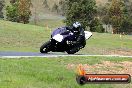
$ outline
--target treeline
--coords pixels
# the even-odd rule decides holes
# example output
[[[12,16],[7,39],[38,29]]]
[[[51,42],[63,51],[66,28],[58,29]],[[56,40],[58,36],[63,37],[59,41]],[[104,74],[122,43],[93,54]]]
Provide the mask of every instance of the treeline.
[[[99,6],[97,9],[97,16],[99,16],[101,21],[103,21],[101,22],[109,27],[109,25],[111,25],[113,29],[112,32],[115,34],[116,33],[120,34],[118,33],[132,33],[132,1],[128,0],[108,0],[108,4],[107,2],[104,6]]]
[[[83,26],[86,30],[89,29],[90,31],[97,32],[107,32],[111,29],[114,34],[123,33],[132,33],[132,1],[128,0],[108,0],[108,2],[104,5],[98,5],[97,7],[96,0],[60,0],[58,4],[56,3],[55,2],[52,8],[49,7],[47,0],[44,0],[42,4],[43,4],[44,8],[46,8],[50,10],[50,11],[54,11],[66,17],[65,21],[64,21],[67,25],[71,25],[73,22],[77,21],[81,22]],[[32,14],[31,13],[30,7],[32,6],[31,0],[10,0],[10,5],[6,7],[6,19],[10,21],[25,23],[29,23],[29,20]],[[4,17],[3,16],[2,9],[4,6],[4,0],[0,0],[0,18]],[[104,26],[105,24],[105,28]],[[110,28],[111,27],[113,28]]]
[[[30,15],[31,17],[31,12],[30,8],[32,4],[31,5],[31,0],[10,0],[10,5],[9,5],[5,7],[6,13],[6,19],[10,21],[14,22],[25,23],[23,24],[29,23]],[[0,0],[0,18],[4,18],[3,11],[2,10],[5,5],[5,0]]]
[[[51,11],[55,11],[59,14],[64,15],[66,18],[65,22],[67,25],[71,25],[73,22],[78,21],[82,23],[84,28],[88,29],[90,26],[90,31],[97,32],[107,32],[112,31],[113,34],[126,33],[132,33],[132,1],[128,0],[108,0],[108,2],[104,5],[102,4],[97,6],[96,1],[97,0],[60,0],[58,5],[55,3],[52,9],[48,7],[47,0],[45,0],[44,3],[45,7],[50,9]]]
[[[104,29],[103,25],[105,25],[109,27],[112,26],[112,29],[111,29],[114,34],[125,33],[132,33],[132,2],[128,0],[109,0],[107,1],[109,2],[104,5],[97,6],[95,0],[66,0],[66,6],[67,4],[66,13],[66,18],[65,23],[66,21],[67,25],[71,25],[73,22],[78,21],[82,23],[84,27],[85,28],[90,27],[90,30],[94,32],[106,32],[109,30]]]
[[[10,0],[10,5],[6,7],[6,17],[7,15],[6,19],[10,21],[14,22],[25,23],[23,24],[29,23],[30,15],[31,17],[31,12],[30,8],[32,4],[31,5],[31,0]]]
[[[13,22],[29,23],[29,20],[32,15],[31,8],[35,8],[39,7],[39,5],[38,7],[36,3],[33,7],[32,0],[9,0],[9,4],[8,6],[4,5],[7,4],[7,0],[5,3],[5,0],[0,0],[0,18],[4,18],[5,16],[5,19]],[[64,7],[63,0],[60,0],[59,3],[59,4],[54,3],[54,4],[51,9],[49,6],[47,0],[43,0],[42,4],[44,8],[40,8],[43,9],[47,9],[51,11],[52,12],[56,12],[56,13],[64,16],[64,11],[66,11],[62,8]],[[4,15],[2,10],[4,9],[2,8],[6,8],[4,10],[7,10],[5,11],[4,12],[6,12],[6,15],[5,13]],[[34,9],[36,10],[38,9]]]

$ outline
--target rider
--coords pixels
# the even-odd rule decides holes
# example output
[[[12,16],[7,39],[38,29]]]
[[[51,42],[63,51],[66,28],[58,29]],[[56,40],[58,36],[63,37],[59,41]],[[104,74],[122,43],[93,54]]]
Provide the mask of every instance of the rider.
[[[74,34],[77,35],[77,43],[80,43],[85,40],[85,35],[84,30],[79,22],[75,22],[73,25]]]
[[[75,47],[72,49],[71,50],[73,51],[78,49],[79,48],[84,48],[86,44],[85,35],[84,30],[81,25],[81,23],[77,22],[73,23],[74,24],[70,27],[66,27],[66,29],[72,32],[73,32],[77,39],[75,39],[77,40],[73,42]]]

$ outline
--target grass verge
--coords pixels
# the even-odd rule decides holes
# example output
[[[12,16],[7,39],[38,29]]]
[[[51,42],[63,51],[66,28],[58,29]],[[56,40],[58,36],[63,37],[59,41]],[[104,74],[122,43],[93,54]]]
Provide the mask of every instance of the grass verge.
[[[82,86],[81,86],[77,84],[75,79],[76,77],[76,69],[69,69],[67,68],[68,64],[77,64],[75,65],[82,64],[87,64],[92,65],[99,64],[103,61],[108,61],[116,63],[127,61],[132,63],[132,62],[131,58],[127,58],[109,57],[72,57],[60,57],[56,58],[29,58],[11,59],[0,59],[0,88],[81,88],[79,87],[88,88],[127,88],[131,88],[132,86],[132,84],[90,84]]]

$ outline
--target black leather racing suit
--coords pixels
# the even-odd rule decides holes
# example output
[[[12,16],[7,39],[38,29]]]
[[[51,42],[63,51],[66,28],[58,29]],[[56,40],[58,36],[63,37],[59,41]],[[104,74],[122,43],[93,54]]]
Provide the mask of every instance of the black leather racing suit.
[[[77,29],[73,27],[66,27],[66,29],[72,32],[72,34],[73,32],[76,37],[77,38],[75,42],[74,41],[74,46],[76,46],[72,49],[73,51],[79,48],[84,48],[86,44],[85,36],[84,29],[81,27]]]

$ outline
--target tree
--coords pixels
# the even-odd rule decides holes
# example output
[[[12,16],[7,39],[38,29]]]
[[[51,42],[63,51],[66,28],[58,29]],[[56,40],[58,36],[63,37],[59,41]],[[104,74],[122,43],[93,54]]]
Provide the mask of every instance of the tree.
[[[4,18],[2,10],[4,6],[4,0],[0,0],[0,18]]]
[[[124,0],[125,5],[124,8],[125,6],[124,11],[124,19],[121,26],[120,30],[129,34],[132,34],[132,1],[128,0]]]
[[[130,18],[132,22],[132,1],[127,0],[129,1],[126,2],[125,0],[125,4],[127,5],[125,5],[128,12],[129,20]]]
[[[66,0],[66,6],[67,4],[66,9],[66,20],[65,21],[67,25],[71,25],[73,22],[77,21],[81,23],[83,24],[81,25],[85,28],[89,26],[90,22],[94,19],[96,11],[96,4],[95,0]]]
[[[123,13],[124,15],[123,10],[123,2],[120,0],[112,0],[111,5],[109,9],[109,13],[108,11],[110,22],[113,28],[113,33],[119,33],[120,29],[122,23],[124,18]]]
[[[6,19],[13,22],[19,22],[18,12],[18,8],[16,7],[18,7],[18,3],[17,0],[10,0],[10,5],[6,7],[6,16],[7,18]]]
[[[90,31],[95,32],[103,33],[105,30],[102,25],[101,20],[100,22],[99,18],[95,18],[94,21],[93,19],[90,25]]]
[[[31,12],[30,8],[31,4],[31,0],[19,0],[18,5],[19,21],[21,22],[25,24],[25,23],[29,23],[29,19],[31,15]]]
[[[19,22],[24,23],[24,24],[29,23],[29,19],[31,15],[30,7],[31,5],[31,0],[11,0],[10,3],[12,5],[7,6],[6,8],[6,12],[7,20],[15,22]]]
[[[121,28],[120,29],[122,33],[125,32],[123,33],[131,34],[132,32],[132,21],[130,19],[127,19],[123,20],[123,21],[121,25]]]

